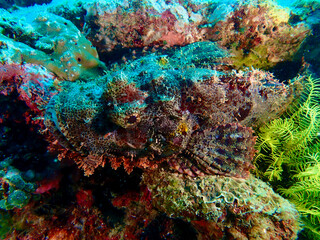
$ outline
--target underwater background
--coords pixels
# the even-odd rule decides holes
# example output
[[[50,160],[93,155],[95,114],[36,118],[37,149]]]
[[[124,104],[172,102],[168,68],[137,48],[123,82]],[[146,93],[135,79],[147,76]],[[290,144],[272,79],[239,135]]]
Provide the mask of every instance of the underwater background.
[[[277,1],[267,0],[147,0],[0,0],[0,239],[103,239],[107,240],[208,239],[320,239],[320,0]]]

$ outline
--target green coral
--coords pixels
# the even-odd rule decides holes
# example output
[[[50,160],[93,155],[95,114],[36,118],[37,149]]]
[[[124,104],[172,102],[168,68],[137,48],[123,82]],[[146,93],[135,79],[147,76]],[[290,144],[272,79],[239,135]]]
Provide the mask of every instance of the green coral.
[[[319,138],[320,126],[320,108],[319,104],[320,84],[320,79],[316,79],[309,76],[304,83],[304,90],[301,97],[297,103],[292,106],[285,115],[273,121],[259,129],[257,144],[258,153],[256,157],[257,174],[278,186],[280,192],[296,205],[296,207],[303,216],[305,227],[315,234],[320,236],[320,231],[319,227],[320,221],[320,157],[318,151],[320,144]]]
[[[0,162],[0,174],[1,178],[0,183],[1,183],[0,192],[0,209],[10,210],[16,208],[20,208],[24,207],[28,203],[31,198],[31,193],[35,191],[35,184],[31,183],[25,181],[21,175],[21,172],[10,165],[11,162],[9,158],[8,158]]]
[[[20,190],[13,190],[8,196],[7,198],[0,200],[0,208],[8,210],[10,210],[14,208],[21,208],[25,206],[29,201],[30,199],[30,195]]]
[[[4,239],[8,233],[10,233],[12,230],[12,219],[10,215],[7,211],[0,210],[0,239]]]
[[[15,62],[19,63],[24,62],[42,65],[62,79],[67,80],[74,81],[80,77],[85,78],[95,76],[101,73],[100,68],[105,69],[105,64],[99,60],[98,54],[96,50],[92,45],[90,41],[85,38],[72,22],[61,17],[50,13],[45,12],[40,15],[35,15],[32,8],[27,10],[15,11],[11,13],[0,8],[0,42],[2,47],[0,50],[0,58],[2,61]]]

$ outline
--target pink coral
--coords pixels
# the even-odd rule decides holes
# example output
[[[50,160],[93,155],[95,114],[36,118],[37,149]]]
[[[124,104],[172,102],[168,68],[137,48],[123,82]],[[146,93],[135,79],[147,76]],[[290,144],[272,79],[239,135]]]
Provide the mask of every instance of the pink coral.
[[[168,47],[176,45],[184,45],[202,40],[204,37],[205,29],[199,29],[198,26],[202,18],[199,14],[198,20],[190,21],[182,18],[178,19],[174,13],[179,11],[189,17],[187,12],[182,5],[176,6],[177,10],[173,7],[166,9],[158,10],[151,6],[146,7],[141,4],[136,8],[132,6],[132,10],[128,11],[128,9],[118,7],[114,9],[109,9],[108,6],[104,6],[100,4],[94,4],[89,9],[89,16],[94,16],[95,23],[99,28],[99,32],[90,38],[90,39],[101,52],[106,51],[111,51],[118,48],[129,48],[133,47],[164,46]]]
[[[2,94],[6,95],[10,93],[15,89],[18,91],[20,100],[23,100],[32,111],[40,115],[43,112],[51,97],[58,93],[58,79],[54,75],[50,73],[43,67],[39,65],[29,64],[3,63],[5,64],[0,64],[0,73],[1,77],[0,82],[1,86],[0,89]]]

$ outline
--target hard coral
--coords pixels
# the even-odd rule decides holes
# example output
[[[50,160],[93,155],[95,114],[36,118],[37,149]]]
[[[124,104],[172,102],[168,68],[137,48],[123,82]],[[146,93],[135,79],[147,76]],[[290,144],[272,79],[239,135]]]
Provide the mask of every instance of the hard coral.
[[[133,240],[139,239],[146,228],[158,215],[158,211],[151,205],[151,196],[149,191],[145,187],[141,187],[140,193],[136,192],[128,192],[125,194],[114,198],[112,202],[115,207],[125,209],[125,213],[124,224],[115,229],[111,232],[110,237],[114,236],[114,238]]]
[[[59,16],[53,14],[47,13],[37,16],[33,16],[34,13],[19,11],[13,13],[9,13],[2,10],[3,14],[0,19],[0,25],[4,30],[0,37],[0,42],[2,46],[0,53],[0,58],[10,62],[14,62],[18,63],[23,62],[39,64],[51,71],[61,78],[66,80],[73,81],[77,79],[81,76],[88,76],[99,73],[98,68],[100,67],[105,68],[104,64],[98,59],[98,54],[91,44],[71,22]],[[29,22],[24,18],[33,19]],[[20,20],[15,16],[20,16]]]
[[[289,23],[289,15],[285,10],[280,8],[273,4],[269,4],[265,3],[260,5],[242,5],[228,16],[226,20],[217,23],[212,30],[210,38],[216,40],[222,46],[230,50],[232,56],[233,63],[236,68],[251,67],[266,69],[270,68],[283,61],[290,60],[299,48],[302,42],[310,33],[310,29],[303,23],[292,27]]]
[[[23,178],[21,172],[17,169],[10,165],[12,161],[8,158],[0,162],[0,209],[10,210],[16,208],[23,208],[28,203],[31,198],[31,193],[35,192],[35,184],[27,181]]]
[[[192,178],[165,170],[158,170],[150,172],[143,173],[143,184],[146,184],[151,193],[153,206],[161,211],[165,212],[168,216],[182,218],[190,221],[199,232],[199,239],[275,239],[295,239],[300,228],[298,221],[299,217],[298,213],[291,204],[273,191],[268,185],[252,176],[247,179],[219,176],[208,176]]]
[[[39,65],[32,64],[0,63],[0,72],[1,76],[0,81],[0,94],[7,95],[13,92],[13,90],[17,90],[20,100],[23,100],[32,111],[38,114],[38,118],[42,115],[43,111],[48,103],[52,96],[58,93],[58,81],[56,77],[52,74],[48,72],[45,68]]]
[[[181,165],[183,172],[193,175],[214,173],[246,177],[251,166],[250,162],[253,156],[253,147],[255,140],[249,127],[258,125],[284,110],[290,99],[290,94],[285,85],[281,84],[269,74],[259,71],[222,73],[213,69],[218,65],[213,56],[221,54],[214,43],[201,43],[191,47],[181,48],[179,52],[187,51],[189,55],[175,53],[171,59],[166,56],[151,55],[132,62],[116,72],[112,72],[100,79],[76,83],[69,82],[64,84],[63,91],[53,97],[47,107],[46,126],[64,146],[85,156],[79,164],[89,176],[96,167],[103,164],[104,157],[109,158],[115,169],[123,162],[126,171],[131,172],[134,166],[145,168],[156,168],[161,162],[170,160],[173,165]],[[206,56],[195,53],[202,49],[212,49]],[[211,62],[210,69],[206,63],[203,67],[201,62],[192,61],[194,58],[201,59],[205,62]],[[167,58],[165,66],[161,62],[162,58]],[[215,135],[221,135],[217,139]],[[246,146],[247,152],[243,151]],[[210,164],[211,169],[207,169]]]
[[[128,48],[137,47],[141,48],[145,47],[158,45],[168,47],[176,45],[184,45],[202,40],[204,37],[205,30],[197,27],[201,22],[203,17],[200,12],[192,12],[187,10],[185,6],[177,2],[166,3],[166,1],[154,3],[151,1],[146,1],[142,2],[129,2],[123,6],[115,6],[111,4],[107,4],[99,3],[93,4],[87,9],[88,13],[87,17],[93,20],[90,24],[100,29],[96,32],[90,38],[100,51],[111,51],[118,48]]]
[[[11,233],[6,239],[20,238],[25,239],[43,239],[43,238],[51,240],[64,239],[72,240],[77,239],[108,239],[107,237],[110,230],[106,225],[99,210],[95,207],[87,208],[79,206],[74,206],[72,205],[67,208],[61,208],[61,211],[66,212],[66,218],[61,218],[54,208],[50,211],[49,216],[37,213],[37,208],[45,207],[40,205],[36,206],[30,204],[24,209],[15,213],[15,222],[20,224],[19,226],[15,226],[16,230]],[[27,229],[21,233],[16,229]]]

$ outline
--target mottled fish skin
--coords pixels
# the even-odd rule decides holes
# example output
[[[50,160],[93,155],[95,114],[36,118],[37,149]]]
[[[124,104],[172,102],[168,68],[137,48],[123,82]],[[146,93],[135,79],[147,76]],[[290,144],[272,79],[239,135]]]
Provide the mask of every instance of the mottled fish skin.
[[[85,82],[65,82],[63,90],[53,97],[45,116],[47,127],[65,147],[86,157],[82,160],[76,160],[87,175],[93,173],[94,161],[102,164],[101,156],[108,158],[113,168],[123,165],[128,173],[135,167],[144,168],[155,168],[167,160],[172,169],[191,176],[211,175],[223,175],[246,178],[253,167],[251,162],[255,153],[254,148],[255,139],[252,128],[257,128],[263,123],[269,121],[283,111],[292,99],[286,85],[280,83],[269,73],[260,70],[240,71],[216,71],[214,63],[210,69],[197,63],[197,54],[188,54],[190,49],[218,49],[211,43],[203,43],[180,49],[189,60],[183,60],[179,55],[171,57],[152,54],[130,62],[121,69],[107,74],[101,78]]]
[[[256,139],[253,135],[253,130],[249,127],[244,127],[237,123],[232,123],[194,132],[186,149],[178,157],[169,159],[170,165],[180,172],[191,176],[206,175],[222,175],[245,178],[249,177],[249,171],[254,168],[252,161],[255,151],[254,147]]]

